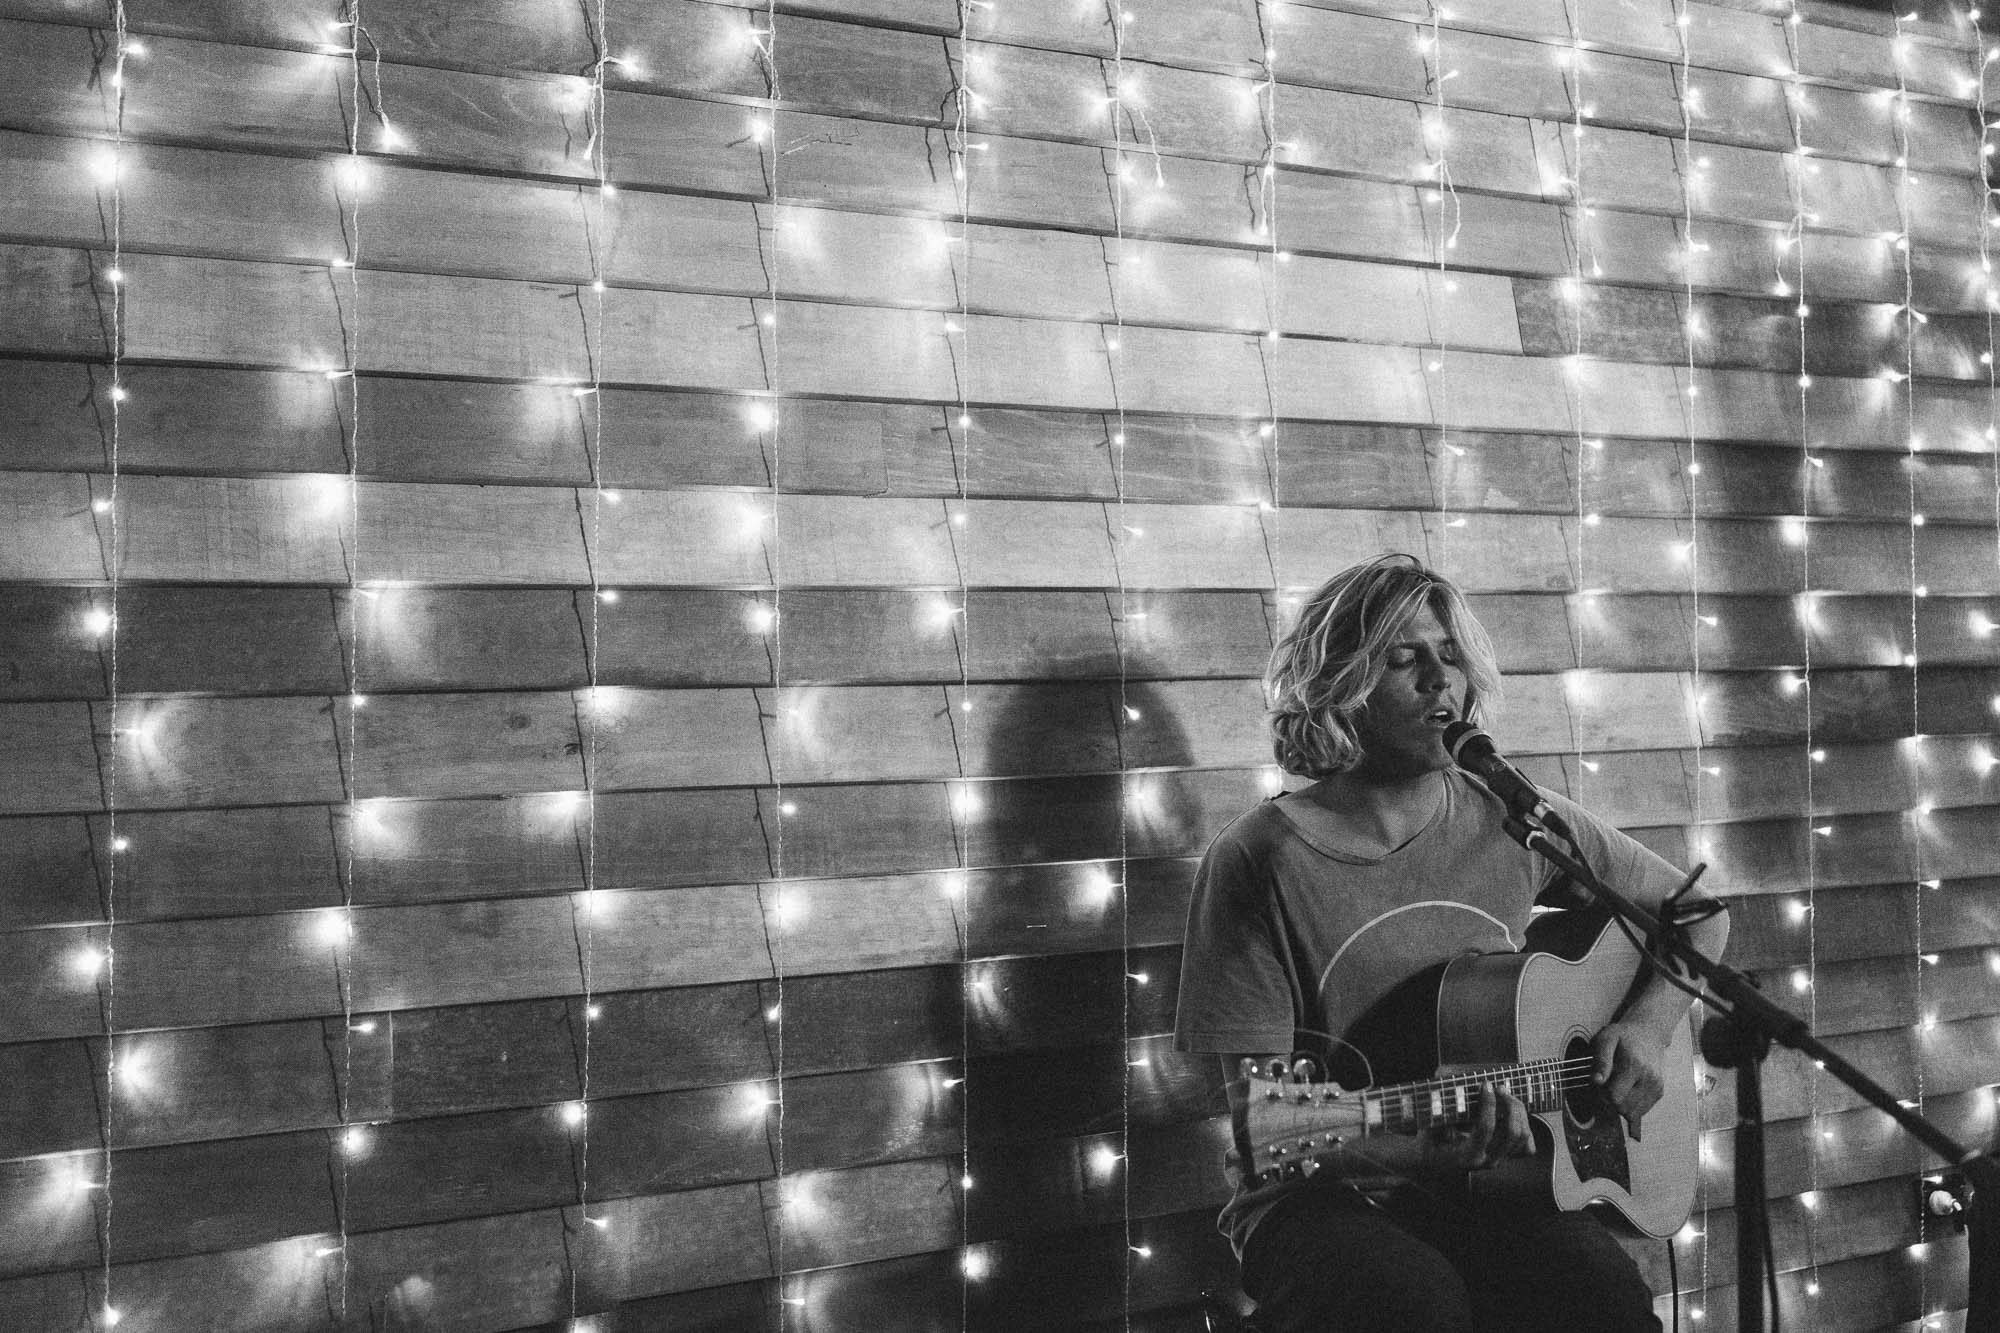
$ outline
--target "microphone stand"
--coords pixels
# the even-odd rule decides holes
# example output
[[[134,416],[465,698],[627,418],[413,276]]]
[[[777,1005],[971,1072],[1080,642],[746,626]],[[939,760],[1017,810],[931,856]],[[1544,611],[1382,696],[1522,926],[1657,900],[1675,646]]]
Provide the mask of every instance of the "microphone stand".
[[[1505,820],[1506,831],[1526,849],[1544,858],[1589,892],[1594,900],[1644,934],[1649,952],[1656,960],[1675,963],[1706,984],[1711,1000],[1725,1004],[1728,1026],[1717,1042],[1704,1038],[1703,1052],[1714,1063],[1736,1069],[1738,1118],[1734,1158],[1738,1237],[1738,1333],[1760,1333],[1764,1328],[1762,1271],[1768,1223],[1765,1209],[1761,1063],[1772,1041],[1806,1055],[1885,1114],[1940,1158],[1964,1171],[1971,1186],[1969,1213],[1970,1293],[1965,1333],[2000,1333],[2000,1255],[1993,1252],[2000,1201],[2000,1162],[1951,1138],[1816,1038],[1803,1019],[1771,1001],[1742,973],[1705,955],[1689,941],[1681,924],[1661,919],[1603,883],[1580,857],[1558,845],[1545,828],[1517,815]],[[1705,867],[1698,867],[1674,897],[1687,890]]]

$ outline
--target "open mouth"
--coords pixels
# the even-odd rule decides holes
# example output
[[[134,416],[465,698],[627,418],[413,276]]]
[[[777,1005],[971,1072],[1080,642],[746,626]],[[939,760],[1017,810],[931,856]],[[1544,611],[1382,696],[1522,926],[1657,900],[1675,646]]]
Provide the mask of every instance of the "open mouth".
[[[1458,718],[1455,711],[1447,707],[1441,707],[1431,711],[1425,715],[1427,721],[1439,727],[1447,726]]]

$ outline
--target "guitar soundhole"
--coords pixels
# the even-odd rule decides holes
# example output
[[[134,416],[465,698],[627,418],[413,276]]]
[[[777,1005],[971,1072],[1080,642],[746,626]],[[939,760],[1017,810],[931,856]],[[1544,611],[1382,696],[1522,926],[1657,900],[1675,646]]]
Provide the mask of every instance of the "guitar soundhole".
[[[1572,1083],[1567,1080],[1564,1095],[1565,1112],[1570,1123],[1580,1128],[1589,1128],[1596,1119],[1601,1098],[1599,1088],[1586,1077]],[[1564,1052],[1566,1066],[1571,1069],[1588,1069],[1593,1056],[1592,1048],[1586,1040],[1579,1036],[1571,1039]]]
[[[1580,1181],[1607,1181],[1630,1193],[1631,1172],[1622,1123],[1609,1106],[1603,1090],[1588,1078],[1593,1052],[1588,1042],[1580,1036],[1571,1038],[1564,1049],[1565,1064],[1571,1072],[1565,1079],[1563,1137],[1575,1176]]]

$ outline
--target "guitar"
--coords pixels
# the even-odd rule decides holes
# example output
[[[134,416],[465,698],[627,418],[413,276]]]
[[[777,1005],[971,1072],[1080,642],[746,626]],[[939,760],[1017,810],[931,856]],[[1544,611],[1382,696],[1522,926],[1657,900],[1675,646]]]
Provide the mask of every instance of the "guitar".
[[[1545,952],[1466,955],[1443,967],[1435,1008],[1437,1077],[1353,1091],[1276,1069],[1268,1073],[1246,1060],[1248,1127],[1253,1171],[1266,1180],[1330,1169],[1343,1176],[1381,1176],[1385,1157],[1412,1164],[1417,1134],[1473,1121],[1479,1086],[1490,1083],[1522,1099],[1529,1112],[1537,1155],[1509,1160],[1471,1177],[1477,1189],[1538,1192],[1565,1211],[1602,1203],[1639,1234],[1662,1238],[1680,1229],[1691,1211],[1696,1187],[1696,1093],[1689,1022],[1683,1019],[1666,1051],[1663,1098],[1642,1119],[1642,1138],[1633,1138],[1592,1078],[1591,1037],[1617,1014],[1635,986],[1639,956],[1613,922],[1574,960]]]

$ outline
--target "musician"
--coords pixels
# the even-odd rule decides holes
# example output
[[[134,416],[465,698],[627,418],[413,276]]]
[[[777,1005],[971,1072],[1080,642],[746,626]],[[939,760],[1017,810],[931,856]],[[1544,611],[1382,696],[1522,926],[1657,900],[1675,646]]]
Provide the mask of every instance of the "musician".
[[[1649,1288],[1628,1255],[1591,1213],[1480,1194],[1471,1178],[1509,1155],[1533,1152],[1528,1114],[1520,1099],[1483,1084],[1469,1128],[1409,1136],[1369,1135],[1340,1170],[1262,1183],[1240,1168],[1249,1157],[1240,1060],[1289,1061],[1303,1051],[1347,1088],[1430,1076],[1429,1066],[1384,1072],[1392,1058],[1378,1040],[1342,1042],[1360,1031],[1406,1035],[1423,1060],[1436,1058],[1428,1018],[1399,1017],[1397,1006],[1432,983],[1442,963],[1462,953],[1519,950],[1535,905],[1578,906],[1580,893],[1502,831],[1506,806],[1454,763],[1441,738],[1449,722],[1479,719],[1500,688],[1493,647],[1456,586],[1407,555],[1387,555],[1344,570],[1315,591],[1273,653],[1266,677],[1275,754],[1286,771],[1313,782],[1244,813],[1217,836],[1200,863],[1189,911],[1177,1025],[1179,1049],[1221,1054],[1235,1112],[1238,1190],[1222,1213],[1262,1330],[1658,1330]],[[1592,1076],[1635,1135],[1662,1094],[1662,1056],[1690,998],[1653,975],[1593,1039]],[[1553,793],[1546,799],[1572,828],[1586,861],[1606,883],[1655,908],[1683,879],[1665,860]],[[1689,927],[1693,942],[1713,956],[1727,935],[1720,913]]]

